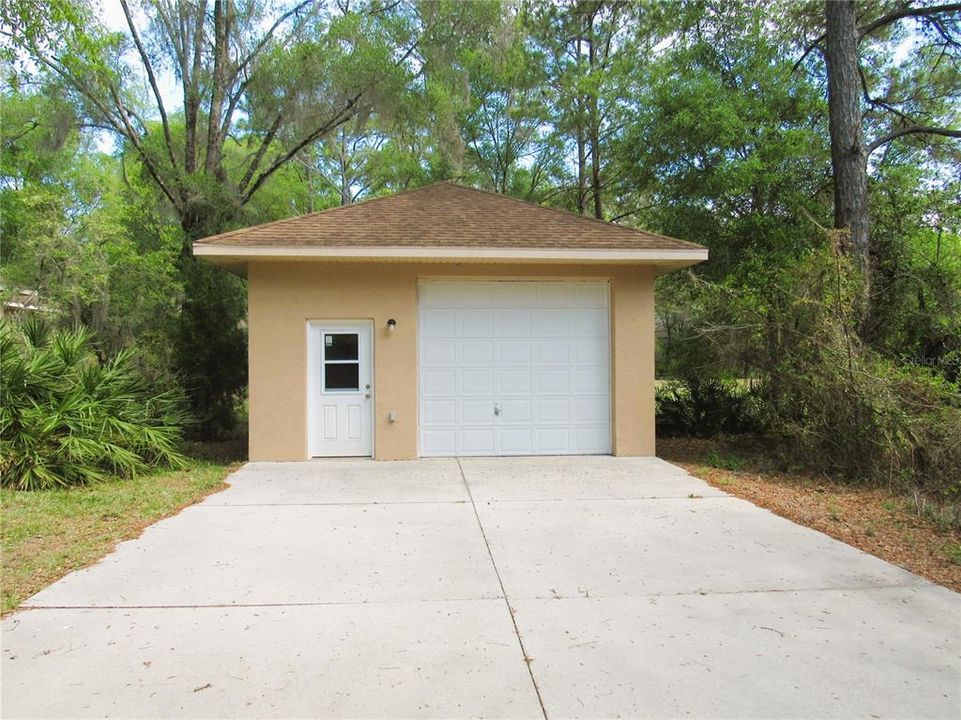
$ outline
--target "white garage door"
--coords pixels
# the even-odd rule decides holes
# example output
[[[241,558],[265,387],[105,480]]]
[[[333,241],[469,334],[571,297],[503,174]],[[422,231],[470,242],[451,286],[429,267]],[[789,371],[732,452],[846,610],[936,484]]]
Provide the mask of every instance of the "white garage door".
[[[609,287],[607,282],[424,282],[419,283],[419,397],[420,455],[427,456],[602,454],[611,453],[610,410],[610,335]]]

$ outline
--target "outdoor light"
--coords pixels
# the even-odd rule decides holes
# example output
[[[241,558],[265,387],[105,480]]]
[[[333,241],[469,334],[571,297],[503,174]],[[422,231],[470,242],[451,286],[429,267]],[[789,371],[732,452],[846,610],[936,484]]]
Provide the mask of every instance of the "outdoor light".
[[[396,327],[397,323],[395,319],[392,318],[387,321],[387,325],[388,331],[393,331]]]

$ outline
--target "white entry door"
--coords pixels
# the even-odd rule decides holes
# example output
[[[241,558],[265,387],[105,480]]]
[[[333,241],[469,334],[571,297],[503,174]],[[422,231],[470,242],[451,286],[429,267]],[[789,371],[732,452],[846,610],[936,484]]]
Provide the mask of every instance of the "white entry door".
[[[347,323],[313,322],[308,325],[308,414],[309,450],[311,457],[346,456],[370,456],[372,452],[372,405],[373,401],[371,327],[369,322]]]
[[[604,454],[611,453],[610,340],[609,284],[604,281],[476,281],[470,282],[424,281],[419,284],[419,405],[420,455],[427,456]]]

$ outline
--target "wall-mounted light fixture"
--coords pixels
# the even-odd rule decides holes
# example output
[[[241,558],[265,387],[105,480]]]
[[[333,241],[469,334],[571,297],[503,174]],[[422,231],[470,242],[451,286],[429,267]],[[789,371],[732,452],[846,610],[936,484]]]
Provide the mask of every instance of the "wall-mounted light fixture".
[[[397,321],[392,318],[387,321],[387,327],[388,331],[392,332],[396,329]]]

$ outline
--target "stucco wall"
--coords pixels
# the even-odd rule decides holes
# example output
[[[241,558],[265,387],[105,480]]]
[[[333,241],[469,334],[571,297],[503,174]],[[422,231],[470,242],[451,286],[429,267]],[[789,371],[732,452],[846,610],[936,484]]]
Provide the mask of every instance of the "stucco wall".
[[[644,266],[494,265],[464,264],[283,262],[251,262],[248,267],[249,298],[250,460],[302,460],[307,458],[306,338],[309,320],[373,320],[375,389],[374,442],[376,459],[408,459],[417,457],[417,280],[429,278],[500,279],[606,279],[611,281],[613,446],[616,455],[654,455],[654,268]],[[389,334],[385,324],[390,317],[397,320],[397,329]],[[399,421],[388,424],[387,413],[395,410]]]

